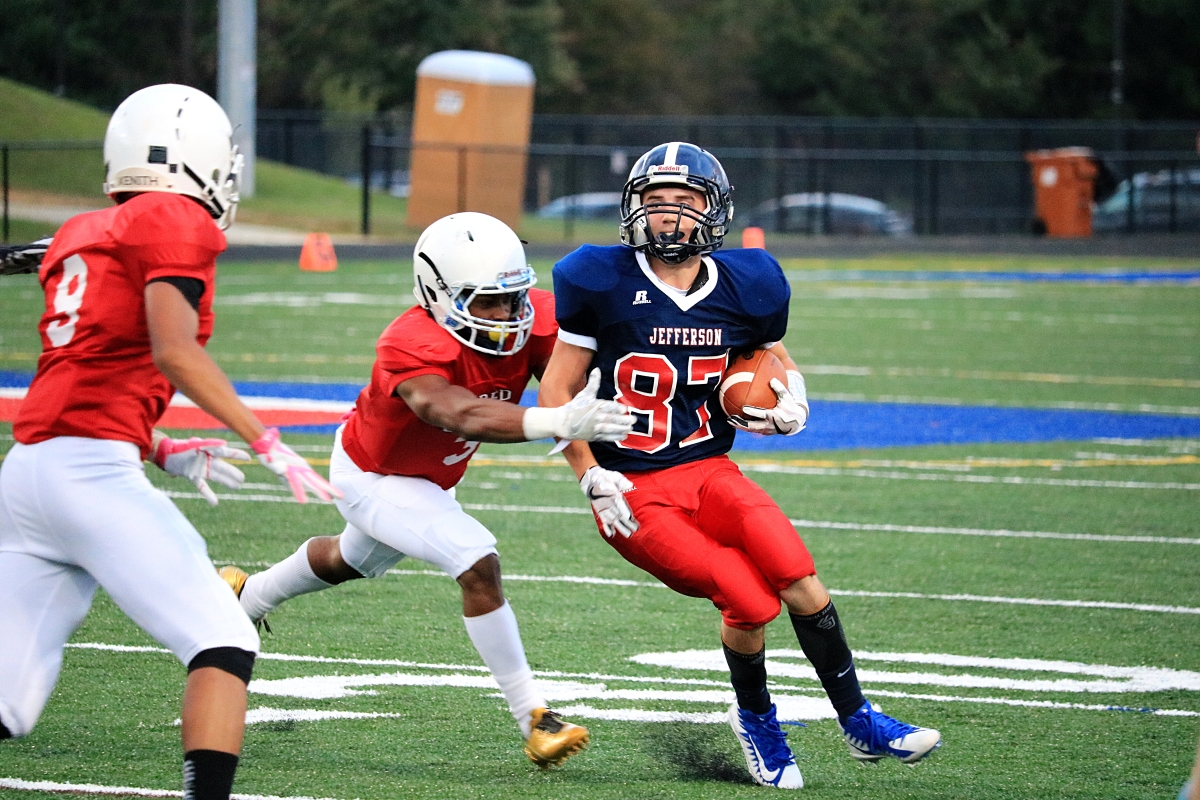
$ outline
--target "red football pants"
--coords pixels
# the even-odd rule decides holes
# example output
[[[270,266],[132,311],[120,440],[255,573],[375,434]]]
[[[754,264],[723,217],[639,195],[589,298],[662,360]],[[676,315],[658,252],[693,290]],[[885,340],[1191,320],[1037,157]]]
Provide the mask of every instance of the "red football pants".
[[[624,473],[636,487],[625,495],[641,528],[629,538],[617,534],[607,540],[624,558],[684,595],[709,598],[720,611],[727,626],[748,630],[767,624],[781,612],[780,592],[798,580],[816,573],[811,555],[787,517],[764,490],[741,473],[737,466],[724,455],[661,470]]]

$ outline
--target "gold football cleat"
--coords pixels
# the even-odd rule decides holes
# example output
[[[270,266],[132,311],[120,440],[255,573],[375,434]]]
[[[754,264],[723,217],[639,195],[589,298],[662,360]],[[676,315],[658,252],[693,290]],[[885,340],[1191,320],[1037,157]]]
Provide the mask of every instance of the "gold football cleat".
[[[218,569],[218,574],[230,587],[236,597],[240,598],[244,586],[249,576],[246,572],[234,566],[225,566]]]
[[[224,580],[239,599],[248,577],[247,573],[239,568],[231,565],[222,567],[218,571],[219,577]],[[255,627],[269,633],[273,632],[265,617],[253,621]]]
[[[560,764],[573,755],[583,750],[589,742],[588,730],[584,727],[564,721],[559,714],[544,708],[537,708],[531,714],[531,734],[525,746],[525,753],[539,768],[544,769]]]

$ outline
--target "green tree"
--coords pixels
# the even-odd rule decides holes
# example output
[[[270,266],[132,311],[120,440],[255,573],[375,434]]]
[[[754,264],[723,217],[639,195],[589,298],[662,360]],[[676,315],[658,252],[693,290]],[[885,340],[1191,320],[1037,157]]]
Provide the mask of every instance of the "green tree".
[[[751,67],[765,97],[780,112],[823,115],[900,116],[1000,116],[1037,114],[1035,90],[1056,65],[1054,59],[1039,48],[1035,39],[1016,30],[984,0],[856,0],[831,4],[818,0],[768,0],[766,11],[758,17],[758,48]]]
[[[426,55],[445,49],[476,49],[513,55],[531,63],[537,76],[539,96],[553,96],[568,90],[576,80],[573,66],[562,45],[560,12],[554,0],[526,0],[522,3],[494,0],[260,0],[260,103],[266,107],[350,108],[385,109],[410,106],[414,96],[416,67]]]

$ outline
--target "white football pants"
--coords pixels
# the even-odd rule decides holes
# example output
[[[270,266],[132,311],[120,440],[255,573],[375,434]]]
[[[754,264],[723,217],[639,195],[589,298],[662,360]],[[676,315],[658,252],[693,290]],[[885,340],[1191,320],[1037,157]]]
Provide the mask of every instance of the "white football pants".
[[[336,504],[347,524],[342,534],[340,547],[345,562],[366,577],[379,577],[406,555],[434,564],[456,579],[483,557],[497,553],[495,537],[477,520],[467,514],[449,491],[424,478],[383,475],[362,471],[342,448],[339,428],[331,457],[330,482],[345,494]]]
[[[15,737],[31,732],[57,680],[65,642],[86,616],[97,584],[105,589],[120,609],[186,665],[203,650],[230,646],[258,653],[258,633],[208,559],[205,541],[172,502],[147,480],[137,446],[132,443],[76,437],[59,437],[32,445],[15,444],[0,467],[0,719]]]

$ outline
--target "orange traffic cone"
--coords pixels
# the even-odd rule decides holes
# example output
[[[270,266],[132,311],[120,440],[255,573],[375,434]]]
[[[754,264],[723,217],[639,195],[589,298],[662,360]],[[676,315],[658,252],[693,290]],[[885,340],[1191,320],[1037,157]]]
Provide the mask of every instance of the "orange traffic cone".
[[[330,236],[326,233],[309,233],[305,239],[299,259],[299,268],[303,271],[329,272],[337,270],[337,259]]]
[[[742,237],[742,248],[750,248],[765,249],[765,239],[764,230],[760,227],[748,227],[743,230]]]

